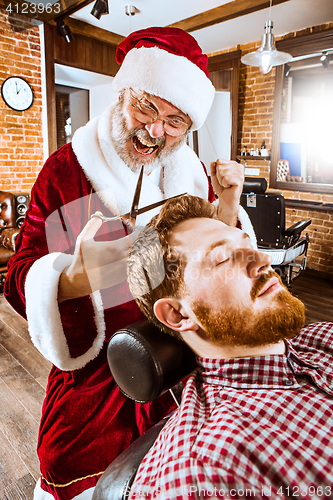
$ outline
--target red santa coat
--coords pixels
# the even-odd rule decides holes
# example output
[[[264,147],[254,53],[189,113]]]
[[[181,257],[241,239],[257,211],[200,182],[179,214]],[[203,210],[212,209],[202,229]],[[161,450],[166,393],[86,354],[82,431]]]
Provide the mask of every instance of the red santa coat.
[[[60,500],[69,500],[83,491],[94,486],[111,461],[135,439],[174,408],[174,403],[167,393],[151,404],[138,404],[125,397],[116,386],[107,364],[106,349],[111,335],[120,328],[144,318],[131,296],[127,283],[82,298],[65,301],[59,305],[57,301],[58,280],[63,269],[70,263],[76,239],[92,213],[98,210],[107,216],[129,212],[137,178],[116,155],[110,139],[111,107],[98,119],[93,120],[75,134],[73,143],[65,146],[51,155],[39,175],[31,194],[31,201],[22,230],[17,240],[17,253],[10,262],[8,276],[4,290],[6,298],[21,316],[28,317],[30,335],[35,345],[53,364],[49,377],[40,426],[38,452],[41,468],[41,487]],[[151,178],[144,177],[140,206],[186,191],[213,200],[213,193],[202,165],[188,146],[183,146]],[[102,225],[103,231],[99,239],[111,240],[124,236],[123,228],[119,221]],[[247,231],[251,233],[251,225],[242,211],[241,220]],[[154,213],[150,212],[137,220],[144,225]]]

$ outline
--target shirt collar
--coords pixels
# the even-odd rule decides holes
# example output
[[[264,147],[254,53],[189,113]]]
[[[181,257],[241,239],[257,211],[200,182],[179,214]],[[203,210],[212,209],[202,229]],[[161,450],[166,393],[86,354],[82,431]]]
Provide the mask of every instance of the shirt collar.
[[[263,389],[272,388],[276,389],[281,388],[297,388],[298,384],[294,374],[290,360],[290,355],[289,344],[286,342],[286,353],[281,355],[272,355],[227,359],[212,359],[197,357],[199,372],[204,383],[215,385],[226,386],[239,389]]]

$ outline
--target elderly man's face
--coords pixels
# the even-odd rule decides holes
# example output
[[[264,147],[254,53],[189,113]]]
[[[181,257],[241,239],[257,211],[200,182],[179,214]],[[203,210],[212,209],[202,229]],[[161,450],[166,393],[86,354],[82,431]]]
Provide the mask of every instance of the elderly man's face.
[[[191,121],[188,116],[183,113],[177,108],[163,99],[140,91],[135,92],[130,89],[126,89],[124,93],[122,94],[113,114],[112,129],[112,140],[117,153],[131,170],[137,171],[143,163],[147,167],[144,171],[149,172],[154,168],[170,154],[178,149],[186,140],[186,132],[179,136],[175,137],[167,133],[164,128],[163,120],[158,119],[153,123],[141,123],[134,115],[133,110],[138,101],[156,111],[159,117],[163,117],[163,119],[174,119],[184,122],[188,129],[191,125]]]
[[[170,244],[186,256],[186,265],[183,278],[188,295],[185,299],[193,312],[197,322],[213,341],[225,344],[254,346],[276,342],[295,333],[304,323],[304,305],[288,292],[270,266],[270,257],[253,249],[248,236],[238,229],[227,226],[218,220],[200,218],[185,221],[177,225],[170,239]]]
[[[15,221],[13,207],[13,202],[14,198],[12,194],[4,192],[0,192],[0,229],[8,227],[15,226]]]

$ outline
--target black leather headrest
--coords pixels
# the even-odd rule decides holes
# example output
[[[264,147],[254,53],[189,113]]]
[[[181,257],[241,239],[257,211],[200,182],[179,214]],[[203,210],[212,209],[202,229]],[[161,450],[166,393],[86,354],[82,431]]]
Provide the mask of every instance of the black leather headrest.
[[[144,403],[152,401],[189,375],[196,367],[196,359],[192,350],[183,342],[163,332],[149,321],[144,321],[129,326],[118,331],[111,337],[108,348],[108,362],[116,384],[125,395],[139,402]]]
[[[243,187],[243,193],[250,193],[261,194],[265,193],[265,192],[267,188],[267,181],[265,178],[249,177],[245,177],[245,179]]]

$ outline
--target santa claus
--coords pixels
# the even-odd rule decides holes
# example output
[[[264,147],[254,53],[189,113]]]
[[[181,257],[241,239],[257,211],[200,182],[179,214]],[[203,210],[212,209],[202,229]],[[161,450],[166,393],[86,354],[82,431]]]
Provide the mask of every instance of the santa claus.
[[[185,192],[214,201],[214,192],[218,195],[218,214],[224,222],[235,225],[238,217],[243,228],[254,237],[251,225],[245,213],[238,208],[243,179],[243,167],[234,162],[218,160],[211,165],[212,188],[204,167],[187,142],[187,131],[198,129],[204,122],[214,98],[214,88],[208,77],[207,59],[194,39],[184,31],[171,28],[149,28],[129,35],[117,48],[117,62],[122,65],[112,84],[120,96],[100,117],[92,120],[76,132],[72,141],[52,154],[43,167],[32,190],[30,207],[16,245],[17,253],[10,263],[5,295],[14,308],[28,319],[31,337],[35,345],[53,365],[50,373],[40,426],[38,448],[41,476],[35,490],[35,500],[57,499],[61,500],[90,499],[96,482],[112,460],[132,442],[173,408],[173,400],[167,394],[151,404],[138,404],[126,398],[118,389],[109,370],[106,354],[108,340],[116,330],[143,318],[129,291],[125,276],[128,246],[135,237],[135,232],[126,240],[123,225],[119,220],[103,224],[100,218],[90,218],[96,210],[108,217],[129,212],[141,164],[145,166],[140,202],[140,207]],[[137,224],[144,225],[153,215],[153,211],[138,217]]]

